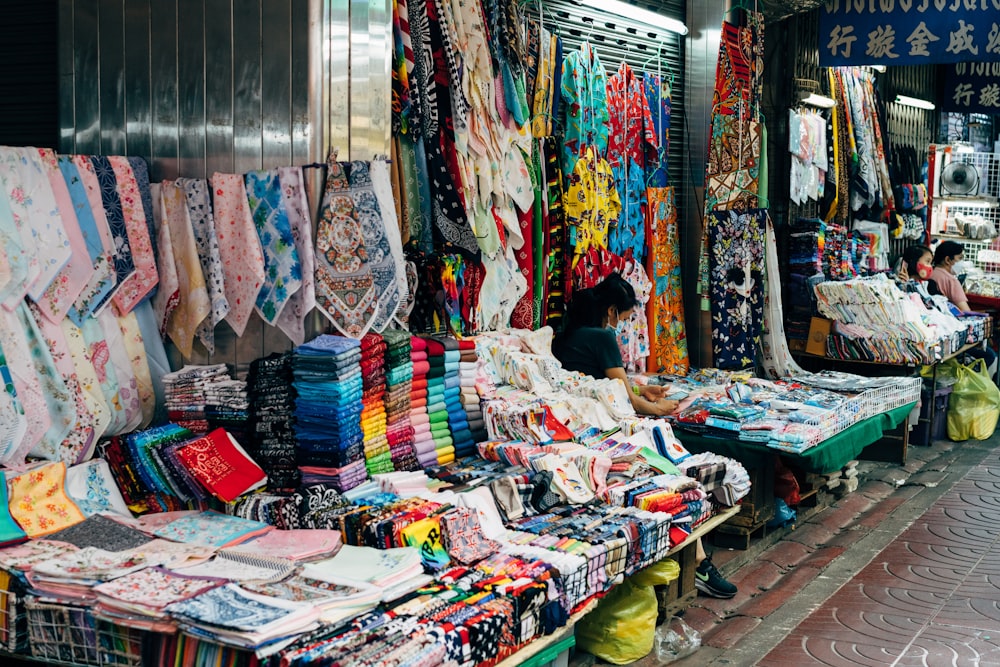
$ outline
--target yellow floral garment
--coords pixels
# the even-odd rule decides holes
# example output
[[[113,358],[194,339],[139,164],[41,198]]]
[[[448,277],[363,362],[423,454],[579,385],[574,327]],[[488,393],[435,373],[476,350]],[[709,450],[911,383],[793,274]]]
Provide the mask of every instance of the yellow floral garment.
[[[596,156],[593,147],[588,147],[577,162],[567,180],[568,186],[564,196],[564,209],[574,251],[574,263],[592,247],[607,248],[608,226],[617,223],[622,207],[615,184],[612,170],[607,161]]]
[[[31,539],[50,534],[81,522],[86,518],[65,492],[66,463],[59,462],[49,464],[10,478],[8,482],[10,491],[9,506],[11,515]]]

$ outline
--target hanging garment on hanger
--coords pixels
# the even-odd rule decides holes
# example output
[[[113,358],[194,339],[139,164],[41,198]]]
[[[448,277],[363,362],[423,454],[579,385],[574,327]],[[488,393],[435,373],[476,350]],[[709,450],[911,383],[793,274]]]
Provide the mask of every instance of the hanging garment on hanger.
[[[568,177],[568,183],[564,198],[564,209],[568,226],[572,228],[570,235],[574,251],[574,264],[578,256],[586,253],[592,248],[607,248],[608,227],[618,219],[622,206],[614,181],[614,176],[609,163],[597,155],[595,148],[588,146],[574,165],[574,171]]]
[[[53,194],[54,202],[58,208],[71,253],[69,260],[42,295],[36,302],[40,311],[47,319],[57,323],[65,316],[90,280],[94,270],[85,239],[81,230],[67,186],[58,167],[55,152],[50,149],[35,149]],[[153,271],[155,276],[155,265]]]
[[[633,258],[626,260],[622,276],[634,289],[637,302],[631,316],[626,322],[622,332],[617,337],[625,369],[628,373],[645,373],[647,366],[647,360],[650,354],[649,324],[647,318],[647,305],[652,295],[653,287],[644,267]]]
[[[679,228],[677,212],[674,201],[674,192],[672,188],[649,188],[647,192],[651,233],[651,264],[654,287],[651,299],[651,318],[654,328],[651,344],[650,372],[686,375],[689,367],[688,350],[684,318],[684,309],[681,274]]]
[[[0,393],[0,462],[7,464],[15,461],[13,457],[19,448],[28,426],[28,420],[25,414],[23,406],[17,394],[12,375],[2,347],[2,340],[0,340],[0,380],[3,384],[3,389]]]
[[[135,275],[136,270],[129,239],[114,171],[107,156],[90,156],[89,160],[93,166],[100,188],[100,195],[111,235],[116,278],[116,284],[111,298]]]
[[[647,187],[666,188],[669,184],[668,158],[669,154],[669,137],[671,106],[671,97],[670,84],[659,75],[646,72],[643,78],[643,88],[651,114],[651,120],[653,124],[654,142],[652,150],[647,153],[645,174]]]
[[[10,453],[6,463],[20,465],[28,453],[41,443],[46,434],[53,425],[53,419],[50,415],[46,397],[35,367],[26,333],[17,312],[0,309],[0,344],[5,354],[13,385],[17,397],[23,407],[27,423],[25,432],[16,449]]]
[[[120,156],[112,156],[108,158],[116,180],[129,242],[135,268],[134,274],[116,291],[113,301],[120,315],[129,313],[154,290],[158,282],[157,268],[141,193],[133,170],[128,160]]]
[[[225,292],[223,265],[220,256],[214,216],[208,194],[209,188],[207,180],[180,178],[175,183],[184,191],[199,260],[205,279],[211,305],[209,316],[199,326],[196,334],[210,354],[214,354],[215,346],[214,328],[227,316],[230,307]]]
[[[0,256],[0,304],[13,304],[22,297],[26,290],[30,260],[30,256],[24,247],[7,197],[0,195],[0,245],[4,249]]]
[[[140,197],[143,210],[148,229],[148,234],[153,250],[154,256],[158,256],[157,235],[157,228],[154,219],[154,210],[148,164],[142,157],[126,157],[135,178]]]
[[[343,164],[348,179],[350,192],[356,216],[361,228],[369,267],[373,278],[377,304],[371,327],[380,333],[386,327],[396,312],[401,302],[401,296],[396,276],[396,266],[383,217],[374,190],[370,173],[370,163],[359,161]]]
[[[802,374],[803,371],[793,359],[788,347],[784,327],[781,292],[781,268],[778,260],[774,228],[770,216],[765,217],[765,262],[766,266],[765,279],[767,284],[763,316],[761,344],[761,360],[764,371],[770,379],[777,380]]]
[[[24,221],[30,230],[32,242],[36,245],[39,258],[40,274],[28,287],[27,294],[33,300],[39,300],[70,259],[71,248],[45,167],[37,149],[30,147],[3,150],[14,150],[19,162],[15,167],[20,184],[20,191],[10,194],[21,199],[10,204],[16,209],[20,204],[26,217]]]
[[[278,317],[276,324],[295,345],[301,345],[305,340],[305,318],[315,307],[315,264],[311,216],[305,191],[302,170],[298,167],[283,167],[278,169],[278,179],[281,184],[282,198],[301,265],[301,287],[290,298]]]
[[[645,158],[648,150],[655,150],[658,144],[649,105],[643,90],[643,83],[635,74],[627,62],[622,62],[617,72],[607,79],[607,101],[609,117],[608,141],[606,157],[613,167],[625,164],[629,160],[633,161],[642,171],[645,167]]]
[[[579,49],[568,54],[562,64],[561,85],[561,95],[565,102],[566,117],[562,120],[565,133],[562,165],[563,173],[567,175],[574,173],[577,160],[584,156],[587,149],[592,147],[597,156],[603,156],[607,150],[609,115],[607,101],[607,77],[597,53],[589,43],[584,42]]]
[[[265,261],[265,279],[256,301],[256,310],[267,323],[273,326],[291,297],[302,287],[302,268],[285,207],[282,201],[281,185],[277,170],[248,172],[244,177],[252,216],[260,239]]]
[[[265,280],[265,262],[263,252],[250,209],[242,175],[215,172],[211,177],[216,230],[219,243],[219,255],[222,263],[226,299],[230,307],[226,320],[238,337],[243,335],[254,309],[257,297]]]
[[[169,246],[177,281],[176,300],[165,294],[161,303],[163,322],[166,332],[184,358],[191,359],[194,339],[198,327],[204,319],[210,315],[211,305],[192,227],[184,190],[175,181],[163,181],[160,185],[161,226],[160,249],[163,259],[161,266],[169,259],[164,247]]]
[[[400,304],[394,313],[389,313],[389,317],[395,317],[409,300],[409,289],[406,274],[405,258],[403,252],[403,240],[400,234],[401,229],[394,205],[395,198],[393,192],[393,186],[390,166],[385,160],[377,159],[370,164],[370,176],[380,212],[383,222],[383,227],[389,247],[392,258],[397,291],[399,295]]]
[[[32,218],[24,194],[24,187],[21,183],[21,158],[16,148],[0,146],[0,198],[4,199],[4,206],[10,208],[12,220],[17,232],[16,240],[22,251],[23,263],[25,270],[22,280],[10,285],[4,305],[12,310],[24,297],[28,290],[42,275],[42,263],[48,264],[40,254],[41,249],[33,237],[30,222]]]
[[[708,223],[712,300],[711,299],[713,364],[720,369],[745,369],[755,363],[763,316],[764,296],[763,276],[764,268],[764,230],[767,214],[766,210],[756,209],[742,213],[734,211],[713,211]]]
[[[365,235],[350,192],[350,184],[342,166],[331,152],[327,165],[327,176],[317,233],[316,252],[316,304],[342,335],[361,338],[370,328],[378,310],[376,286],[365,244]]]
[[[84,156],[58,156],[58,165],[69,192],[79,226],[86,243],[88,254],[92,263],[92,275],[67,314],[80,327],[84,318],[91,315],[108,297],[116,284],[111,237],[104,210],[100,205],[99,186],[91,164]]]
[[[73,430],[77,420],[76,397],[71,393],[57,367],[50,348],[36,321],[27,303],[22,303],[16,311],[16,316],[26,345],[30,355],[30,362],[39,383],[50,422],[49,427],[30,451],[29,455],[56,461],[75,458],[80,452],[71,450],[67,452],[63,451],[64,442]]]
[[[141,421],[136,428],[147,428],[152,421],[155,414],[156,404],[156,398],[149,361],[143,339],[142,331],[135,311],[117,318],[125,353],[131,366],[136,385],[140,406]]]
[[[85,340],[81,328],[76,326],[70,319],[66,318],[61,322],[60,326],[73,367],[75,376],[87,407],[93,419],[94,440],[95,444],[110,428],[112,420],[112,413],[103,392],[92,358],[92,354]],[[153,340],[161,340],[158,331]]]
[[[34,319],[45,346],[50,351],[56,373],[64,380],[67,391],[72,398],[76,410],[72,427],[61,442],[43,446],[42,456],[48,460],[63,461],[71,466],[91,456],[96,441],[94,425],[95,421],[89,401],[90,395],[82,389],[78,380],[70,349],[62,328],[59,323],[54,323],[43,316],[40,310],[35,303],[31,308]]]

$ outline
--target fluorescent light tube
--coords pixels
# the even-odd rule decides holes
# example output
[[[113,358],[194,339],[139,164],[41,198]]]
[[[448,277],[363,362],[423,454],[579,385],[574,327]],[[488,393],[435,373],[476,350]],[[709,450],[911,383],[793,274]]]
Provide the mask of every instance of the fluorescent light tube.
[[[915,98],[903,95],[897,95],[894,103],[929,110],[935,110],[935,104],[929,101],[917,98]]]
[[[988,200],[980,199],[972,199],[964,200],[952,196],[946,201],[942,201],[942,206],[947,207],[987,208],[992,208],[996,206],[996,203]]]
[[[803,93],[800,96],[800,103],[807,105],[822,108],[831,108],[836,106],[836,102],[832,98],[814,93],[807,94]]]
[[[616,0],[578,0],[579,4],[654,27],[682,35],[688,35],[688,28],[684,23],[672,18]]]

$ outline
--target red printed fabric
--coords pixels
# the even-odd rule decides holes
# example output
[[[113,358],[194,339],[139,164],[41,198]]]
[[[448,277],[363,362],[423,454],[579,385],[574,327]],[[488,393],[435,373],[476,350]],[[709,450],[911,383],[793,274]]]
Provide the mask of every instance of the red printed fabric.
[[[645,166],[646,144],[655,150],[657,146],[657,140],[647,99],[643,91],[642,83],[627,63],[622,63],[617,72],[608,79],[607,88],[607,100],[609,115],[609,132],[606,159],[613,166],[622,165],[626,157],[630,158],[641,167]]]
[[[177,454],[184,464],[201,484],[211,493],[225,502],[232,502],[241,495],[266,482],[266,474],[242,449],[224,429],[218,428],[204,436],[188,443],[178,449]]]

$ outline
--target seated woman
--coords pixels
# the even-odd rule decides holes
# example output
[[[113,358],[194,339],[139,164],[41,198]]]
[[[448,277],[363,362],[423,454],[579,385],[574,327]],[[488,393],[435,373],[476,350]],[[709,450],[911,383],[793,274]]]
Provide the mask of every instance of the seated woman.
[[[896,279],[905,282],[911,280],[926,281],[930,279],[933,271],[933,253],[928,247],[921,245],[911,245],[904,250],[896,271]]]
[[[938,244],[933,257],[934,268],[930,278],[936,286],[937,292],[947,297],[952,304],[963,312],[969,312],[970,308],[967,296],[961,283],[954,272],[954,266],[964,258],[964,247],[961,243],[951,240],[945,240]],[[988,344],[967,350],[966,354],[975,359],[980,358],[984,359],[990,376],[995,378],[997,369],[997,355]]]
[[[951,240],[945,240],[938,244],[934,252],[933,259],[934,268],[930,277],[936,285],[938,292],[948,298],[951,303],[964,312],[970,310],[967,297],[961,283],[954,272],[954,266],[964,258],[964,247],[961,243]]]
[[[613,273],[593,288],[575,291],[566,316],[563,329],[553,342],[553,353],[567,370],[577,371],[598,378],[617,379],[629,386],[630,382],[626,373],[618,343],[617,336],[638,303],[632,286],[617,273]],[[724,578],[706,553],[700,539],[696,542],[696,558],[699,563],[695,573],[695,587],[708,596],[726,599],[735,597],[737,587]],[[679,402],[663,398],[664,388],[656,385],[630,386],[629,396],[637,413],[656,416],[669,416],[677,407]]]

